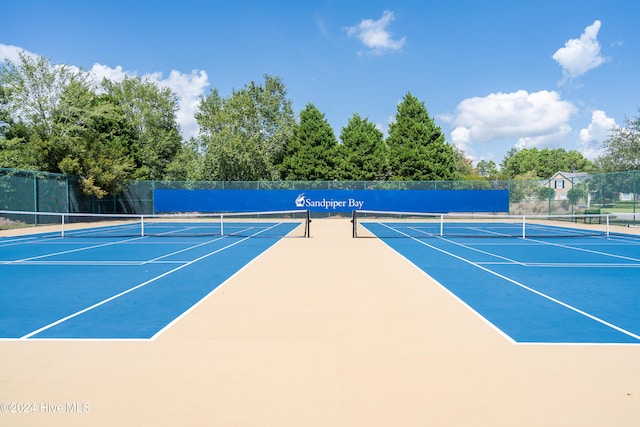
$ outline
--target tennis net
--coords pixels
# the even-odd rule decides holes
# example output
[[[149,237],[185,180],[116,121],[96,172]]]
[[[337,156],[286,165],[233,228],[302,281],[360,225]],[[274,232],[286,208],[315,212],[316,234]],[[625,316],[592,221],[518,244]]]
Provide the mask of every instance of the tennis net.
[[[352,234],[354,238],[361,237],[397,238],[406,237],[414,238],[437,237],[483,237],[488,238],[509,237],[526,238],[608,236],[612,234],[624,234],[634,227],[640,215],[634,213],[600,214],[547,215],[472,214],[468,213],[433,213],[378,211],[357,210],[352,212]]]
[[[137,214],[102,214],[31,212],[0,210],[0,230],[11,230],[12,234],[38,233],[45,237],[148,237],[152,236],[165,237],[228,236],[255,237],[310,237],[310,214],[308,210],[273,211],[259,212],[190,213],[156,214],[141,215]]]

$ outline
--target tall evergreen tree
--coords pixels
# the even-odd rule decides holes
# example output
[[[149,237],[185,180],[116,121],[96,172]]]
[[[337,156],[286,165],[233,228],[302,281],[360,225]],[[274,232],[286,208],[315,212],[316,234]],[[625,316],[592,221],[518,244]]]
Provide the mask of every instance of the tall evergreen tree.
[[[313,104],[308,104],[300,114],[300,121],[294,128],[292,137],[287,141],[285,155],[282,164],[282,176],[288,180],[331,180],[340,178],[339,170],[340,165],[337,157],[338,143],[332,128],[323,115]]]
[[[387,143],[390,149],[390,157],[392,174],[392,179],[401,180],[450,180],[455,178],[455,165],[454,152],[452,146],[446,143],[444,135],[441,129],[429,115],[425,105],[412,95],[409,92],[398,106],[395,122],[390,125]]]
[[[383,180],[388,177],[389,165],[389,155],[388,148],[384,140],[382,132],[377,129],[375,125],[366,119],[362,119],[358,114],[354,114],[346,126],[342,130],[340,138],[343,144],[339,146],[340,158],[342,163],[339,179],[348,180]]]

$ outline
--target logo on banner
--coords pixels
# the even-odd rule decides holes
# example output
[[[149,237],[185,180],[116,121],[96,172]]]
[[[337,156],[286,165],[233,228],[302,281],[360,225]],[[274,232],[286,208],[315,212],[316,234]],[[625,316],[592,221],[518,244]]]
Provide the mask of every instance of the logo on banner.
[[[311,208],[311,207],[336,210],[340,209],[351,208],[361,209],[364,205],[364,201],[351,198],[344,200],[339,200],[322,198],[322,200],[313,200],[305,196],[303,192],[296,197],[295,202],[296,207],[301,208],[308,207],[306,208]]]

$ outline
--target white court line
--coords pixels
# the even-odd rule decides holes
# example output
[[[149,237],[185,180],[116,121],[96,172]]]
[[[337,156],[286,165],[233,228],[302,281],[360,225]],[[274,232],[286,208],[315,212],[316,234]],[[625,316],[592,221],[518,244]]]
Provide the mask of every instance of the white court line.
[[[141,230],[141,226],[139,222],[126,224],[105,226],[93,226],[93,227],[65,230],[65,236],[70,237],[93,237],[97,236],[105,238],[114,237],[112,234],[117,231],[134,229],[135,230]],[[142,237],[138,231],[138,237]]]
[[[8,260],[0,261],[0,265],[92,265],[100,266],[107,265],[121,266],[122,265],[143,265],[151,263],[184,263],[189,261],[159,261],[164,258],[193,249],[224,238],[220,237],[181,249],[150,260],[134,261],[123,261],[119,260],[105,261],[33,261],[53,256],[76,252],[123,243],[128,243],[137,240],[147,238],[145,237],[135,237],[135,238],[123,240],[97,245],[87,246],[66,251],[51,253],[35,257],[26,258],[18,260]],[[249,227],[241,230],[242,233],[256,227]]]
[[[518,261],[482,250],[457,242],[451,240],[441,236],[421,231],[412,227],[414,230],[465,248],[471,250],[505,260],[509,262],[517,265],[539,267],[547,267],[545,266],[556,267],[564,266],[571,267],[577,266],[612,267],[638,267],[638,265],[630,264],[610,263],[612,264],[602,263],[530,263]],[[640,259],[636,258],[613,254],[605,252],[561,244],[543,241],[532,238],[523,239],[519,237],[517,239],[533,242],[536,244],[541,244],[554,246],[572,250],[580,251],[610,257],[632,261],[640,263]],[[502,236],[509,236],[509,235],[487,230],[478,229],[477,231],[481,231]],[[477,264],[491,264],[491,262],[480,262]]]
[[[609,235],[607,240],[619,240],[632,245],[640,245],[640,241],[639,236],[635,235],[625,234],[613,234]]]
[[[216,238],[199,244],[182,249],[150,260],[145,263],[154,263],[164,258],[178,254],[210,243],[216,241],[223,239],[226,236],[221,236]],[[239,231],[242,232],[246,232],[256,227],[247,227]]]
[[[546,268],[550,267],[563,268],[640,268],[640,264],[616,263],[581,263],[583,262],[571,263],[562,262],[556,263],[533,262],[531,263],[519,263],[519,265],[526,267],[539,267]],[[488,261],[483,261],[481,262],[477,262],[478,265],[513,265],[515,264],[510,262]]]
[[[129,242],[141,239],[144,237],[136,237],[133,238],[106,243],[98,245],[86,246],[79,248],[56,252],[33,257],[26,258],[18,260],[10,261],[5,262],[7,263],[21,263],[27,261],[31,261],[48,257],[76,252],[103,247]]]
[[[614,258],[627,260],[629,261],[640,262],[640,259],[636,258],[619,255],[609,253],[600,251],[572,246],[562,244],[547,242],[535,239],[527,239],[527,240],[541,244],[553,246],[578,251],[590,253],[605,256]]]
[[[532,262],[534,263],[524,263],[523,265],[527,267],[539,267],[546,268],[550,267],[567,268],[577,267],[582,268],[640,268],[640,264],[616,263],[538,263]]]
[[[144,260],[134,261],[128,260],[90,261],[73,260],[75,261],[23,261],[19,262],[13,261],[0,261],[0,265],[10,265],[31,266],[38,265],[61,266],[142,266],[150,263],[150,261]],[[153,264],[182,264],[189,261],[154,261]]]
[[[27,244],[38,241],[39,237],[33,236],[23,236],[25,237],[17,238],[10,238],[12,239],[6,241],[2,241],[2,244],[0,244],[0,247],[6,247],[20,245]]]
[[[424,234],[428,234],[430,236],[435,237],[439,239],[458,246],[477,252],[496,258],[501,259],[510,264],[523,265],[521,262],[502,256],[489,252],[482,250],[457,242],[448,239],[441,236],[429,233],[425,233],[420,230],[414,230]],[[499,234],[501,233],[490,232],[493,234]],[[481,264],[485,264],[484,262]]]
[[[212,295],[219,290],[226,284],[230,281],[237,275],[255,261],[266,253],[266,251],[263,251],[256,257],[251,260],[228,278],[217,286],[210,292],[162,328],[153,335],[149,340],[154,340],[161,335],[175,324],[185,317],[189,314],[208,299]],[[284,223],[279,223],[278,226]],[[280,242],[283,239],[279,239]]]
[[[487,268],[465,258],[449,252],[443,249],[436,247],[396,229],[385,224],[380,224],[386,227],[406,236],[419,243],[444,254],[452,257],[469,264],[526,290],[564,307],[597,322],[624,334],[640,341],[640,336],[591,314],[571,305],[544,293],[527,286],[515,280]]]
[[[164,273],[144,282],[94,304],[51,323],[29,333],[19,338],[21,340],[25,340],[35,335],[82,314],[101,306],[122,296],[130,293],[171,274],[195,263],[225,250],[253,237],[278,225],[277,223],[271,227],[262,230],[252,235],[236,241],[228,245],[206,254]]]

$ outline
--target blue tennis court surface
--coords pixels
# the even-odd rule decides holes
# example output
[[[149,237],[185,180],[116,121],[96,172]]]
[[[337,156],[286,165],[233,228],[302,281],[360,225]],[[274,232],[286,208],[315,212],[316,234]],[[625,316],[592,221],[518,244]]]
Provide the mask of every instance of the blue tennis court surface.
[[[238,224],[238,228],[243,230],[243,236],[234,235],[190,237],[82,237],[86,231],[76,232],[76,237],[59,237],[44,235],[0,238],[0,338],[9,339],[148,339],[152,338],[250,262],[299,225],[295,223]]]
[[[434,279],[513,341],[521,343],[573,343],[640,344],[640,240],[637,236],[623,235],[571,237],[571,229],[565,230],[564,237],[516,238],[490,237],[495,231],[484,232],[486,237],[448,237],[435,234],[432,224],[400,223],[367,222],[362,220],[361,225]],[[482,224],[460,224],[472,234],[481,230]],[[556,227],[552,230],[560,235],[561,229]]]

